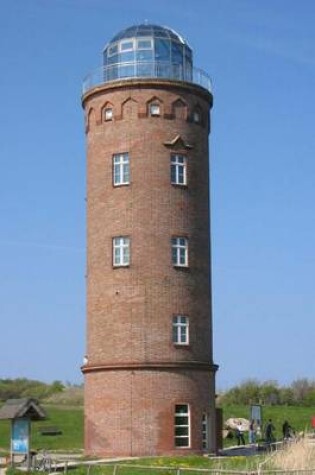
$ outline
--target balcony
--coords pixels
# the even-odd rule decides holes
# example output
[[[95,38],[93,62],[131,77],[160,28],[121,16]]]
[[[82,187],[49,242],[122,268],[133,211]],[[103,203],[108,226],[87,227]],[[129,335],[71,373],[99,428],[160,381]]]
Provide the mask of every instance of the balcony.
[[[154,62],[136,62],[111,64],[97,69],[92,72],[85,77],[83,83],[83,94],[93,88],[110,82],[133,78],[139,78],[143,79],[156,78],[186,82],[200,86],[212,93],[212,83],[209,75],[202,70],[197,68],[188,68],[184,69],[181,65],[166,63],[156,61]]]

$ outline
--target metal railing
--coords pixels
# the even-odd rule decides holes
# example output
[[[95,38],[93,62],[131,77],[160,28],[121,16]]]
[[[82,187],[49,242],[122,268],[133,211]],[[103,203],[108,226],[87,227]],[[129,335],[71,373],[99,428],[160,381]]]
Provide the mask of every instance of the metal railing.
[[[86,76],[83,81],[83,94],[95,87],[109,82],[133,78],[156,78],[187,82],[201,86],[211,92],[212,90],[212,84],[210,76],[202,70],[197,68],[185,68],[181,65],[159,62],[131,62],[127,63],[120,63],[107,65],[96,69]]]

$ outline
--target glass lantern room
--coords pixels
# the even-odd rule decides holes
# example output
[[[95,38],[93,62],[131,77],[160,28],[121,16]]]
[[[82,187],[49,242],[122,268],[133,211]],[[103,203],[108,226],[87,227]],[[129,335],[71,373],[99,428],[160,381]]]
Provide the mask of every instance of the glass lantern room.
[[[180,35],[170,28],[149,24],[140,24],[142,25],[132,26],[115,35],[111,41],[107,44],[103,52],[103,65],[104,81],[109,81],[117,79],[137,77],[159,77],[192,82],[193,70],[193,66],[192,51],[188,44]]]

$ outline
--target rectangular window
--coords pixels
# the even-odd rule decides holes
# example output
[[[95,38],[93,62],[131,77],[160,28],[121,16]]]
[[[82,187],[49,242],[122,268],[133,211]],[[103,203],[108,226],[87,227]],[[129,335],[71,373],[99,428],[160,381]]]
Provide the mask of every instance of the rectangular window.
[[[113,44],[115,45],[111,45],[108,49],[108,50],[107,54],[109,58],[110,57],[118,53],[118,44]]]
[[[113,266],[115,267],[128,266],[130,263],[130,238],[125,236],[120,236],[118,237],[114,237],[113,240]]]
[[[174,344],[183,345],[188,345],[189,343],[189,317],[185,316],[178,315],[173,317],[172,328],[172,339]]]
[[[140,50],[146,50],[151,49],[153,48],[153,44],[152,39],[138,39],[137,42],[137,49]]]
[[[120,44],[120,50],[121,52],[128,51],[132,51],[134,48],[134,42],[132,41],[126,40],[128,41],[122,41]]]
[[[190,421],[189,404],[179,404],[175,406],[174,428],[175,430],[175,447],[182,448],[190,447]]]
[[[153,116],[159,116],[160,114],[160,105],[157,103],[154,103],[150,104],[150,115]]]
[[[204,413],[202,417],[202,448],[205,450],[209,449],[208,448],[208,417],[206,413]]]
[[[175,237],[171,239],[172,255],[172,262],[174,266],[184,267],[188,267],[188,239],[183,237]]]
[[[200,123],[201,115],[200,117],[200,112],[198,111],[194,111],[193,114],[193,122],[198,123]]]
[[[112,120],[113,116],[113,109],[111,108],[106,108],[104,111],[104,119],[105,121],[109,121]]]
[[[186,172],[187,166],[186,157],[182,155],[175,154],[171,154],[171,182],[172,184],[181,185],[186,185],[187,183],[187,177],[186,179],[187,174]]]
[[[121,154],[117,154],[113,155],[113,182],[114,186],[124,185],[128,185],[130,182],[130,169],[129,154],[127,153],[123,153]]]

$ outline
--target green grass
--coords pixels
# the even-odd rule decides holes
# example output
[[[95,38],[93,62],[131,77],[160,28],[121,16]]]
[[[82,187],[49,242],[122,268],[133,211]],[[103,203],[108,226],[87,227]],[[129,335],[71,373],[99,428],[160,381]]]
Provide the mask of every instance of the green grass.
[[[57,406],[44,406],[49,418],[47,421],[37,422],[32,422],[31,448],[35,450],[43,448],[49,450],[56,450],[73,451],[83,449],[83,408],[79,406],[75,407]],[[311,416],[315,415],[315,407],[272,406],[267,406],[262,408],[264,421],[271,417],[276,428],[276,437],[281,440],[282,436],[281,427],[286,418],[297,432],[303,431],[310,428]],[[0,454],[9,453],[10,441],[10,425],[9,421],[0,420]],[[242,417],[249,418],[249,410],[248,406],[225,406],[223,409],[223,419],[225,420],[231,417]],[[44,436],[40,434],[39,428],[46,425],[49,426],[56,426],[62,430],[62,435],[50,436]],[[235,439],[230,441],[225,441],[225,445],[235,444]]]
[[[157,457],[143,458],[136,460],[116,463],[119,467],[118,471],[119,475],[175,475],[178,468],[190,469],[189,475],[201,475],[197,470],[201,468],[206,469],[242,470],[251,471],[256,470],[258,462],[262,458],[250,457],[230,457],[211,459],[201,456],[183,456],[179,457]],[[112,475],[114,464],[110,463],[99,465],[91,465],[89,469],[89,475]],[[77,468],[71,470],[71,475],[87,475],[88,465],[82,465]],[[6,475],[18,475],[17,470],[10,469]]]
[[[83,407],[43,406],[47,413],[48,419],[44,421],[31,422],[31,448],[34,450],[42,449],[51,450],[62,450],[69,451],[83,449]],[[0,453],[9,452],[10,444],[10,422],[0,420]],[[53,426],[57,427],[63,431],[61,435],[50,436],[46,435],[41,435],[39,429],[45,426]]]

